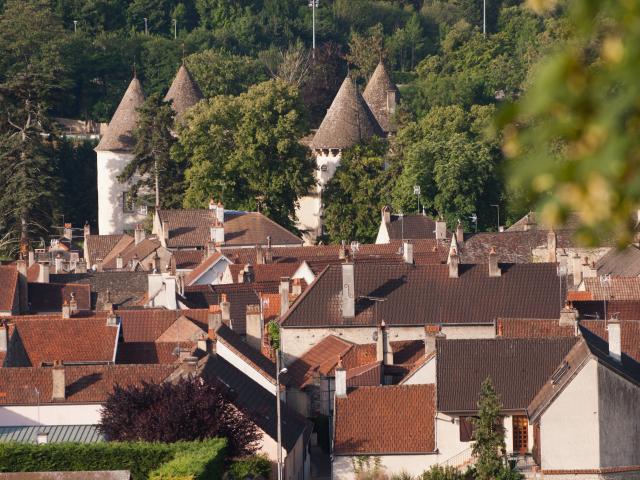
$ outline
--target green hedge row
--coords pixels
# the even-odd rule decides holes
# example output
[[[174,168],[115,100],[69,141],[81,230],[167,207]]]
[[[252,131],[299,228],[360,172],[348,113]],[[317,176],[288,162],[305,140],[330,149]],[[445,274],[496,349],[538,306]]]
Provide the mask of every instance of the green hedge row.
[[[216,477],[208,476],[210,471],[221,472],[225,459],[226,439],[212,439],[199,442],[179,442],[171,444],[144,442],[102,442],[90,444],[74,443],[54,443],[43,445],[19,443],[0,443],[0,472],[67,471],[130,470],[133,480],[148,480],[152,474],[158,479],[169,480],[171,472],[188,472],[182,477],[197,480]],[[186,465],[192,466],[190,471],[185,470]]]
[[[243,480],[248,477],[253,478],[260,476],[264,478],[269,478],[271,471],[271,462],[265,455],[255,455],[236,460],[232,462],[228,469],[228,476],[229,480]]]

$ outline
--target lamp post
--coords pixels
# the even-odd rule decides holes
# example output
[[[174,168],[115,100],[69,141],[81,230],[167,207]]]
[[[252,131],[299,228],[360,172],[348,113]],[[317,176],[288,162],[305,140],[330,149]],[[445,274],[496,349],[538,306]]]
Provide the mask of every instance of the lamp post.
[[[315,11],[317,7],[318,9],[319,4],[319,0],[309,0],[309,7],[312,8],[312,58],[315,59],[315,50],[316,46],[315,33]]]
[[[145,31],[145,35],[148,35],[148,18],[146,17],[144,17]]]
[[[281,368],[280,353],[279,347],[276,351],[276,391],[277,413],[277,464],[278,480],[283,480],[282,444],[281,421],[281,410],[280,387],[280,376],[287,373],[287,368]]]
[[[77,20],[73,20],[74,28],[74,33],[77,33],[77,26],[78,22]]]

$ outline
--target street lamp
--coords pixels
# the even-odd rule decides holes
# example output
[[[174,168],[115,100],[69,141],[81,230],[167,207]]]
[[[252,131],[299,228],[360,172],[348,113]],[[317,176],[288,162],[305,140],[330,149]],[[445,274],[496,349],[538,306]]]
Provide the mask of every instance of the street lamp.
[[[287,368],[280,368],[280,351],[279,347],[276,351],[276,391],[277,413],[277,464],[278,480],[283,480],[282,444],[281,421],[281,410],[280,387],[280,376],[285,374],[288,372]]]
[[[77,26],[78,22],[77,20],[73,20],[74,26],[74,33],[77,33]]]
[[[315,59],[315,50],[316,46],[315,33],[315,11],[319,6],[319,0],[309,0],[308,6],[313,9],[312,10],[312,58]]]
[[[146,17],[144,17],[145,29],[145,35],[148,35],[148,18]]]

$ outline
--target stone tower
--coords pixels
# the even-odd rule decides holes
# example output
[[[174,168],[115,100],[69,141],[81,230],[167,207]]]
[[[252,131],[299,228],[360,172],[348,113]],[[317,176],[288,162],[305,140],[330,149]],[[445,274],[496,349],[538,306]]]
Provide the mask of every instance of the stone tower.
[[[376,68],[363,93],[363,97],[382,129],[386,134],[395,132],[396,128],[392,118],[395,112],[400,99],[399,91],[396,85],[392,81],[384,64],[381,61]]]
[[[166,101],[171,103],[176,115],[176,119],[180,122],[186,111],[200,101],[204,97],[197,83],[193,78],[184,63],[180,67],[164,99]]]

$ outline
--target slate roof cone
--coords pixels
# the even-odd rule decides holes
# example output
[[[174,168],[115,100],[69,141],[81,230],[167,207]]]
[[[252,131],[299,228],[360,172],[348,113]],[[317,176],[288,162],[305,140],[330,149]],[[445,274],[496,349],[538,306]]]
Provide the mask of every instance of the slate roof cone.
[[[384,135],[380,126],[350,77],[346,76],[311,143],[311,149],[345,149],[375,135],[380,136]]]
[[[394,112],[399,99],[399,91],[396,85],[392,82],[388,72],[383,62],[380,62],[377,66],[364,91],[363,97],[382,129],[386,132],[393,132],[396,128],[392,123],[391,118]]]
[[[132,151],[136,143],[133,137],[133,131],[135,130],[139,116],[137,110],[145,101],[144,93],[140,82],[137,77],[134,77],[128,87],[117,109],[112,118],[104,135],[95,149],[97,151]]]
[[[177,118],[182,116],[186,111],[200,101],[204,97],[197,83],[193,78],[184,63],[180,67],[164,99],[166,101],[171,102]]]

